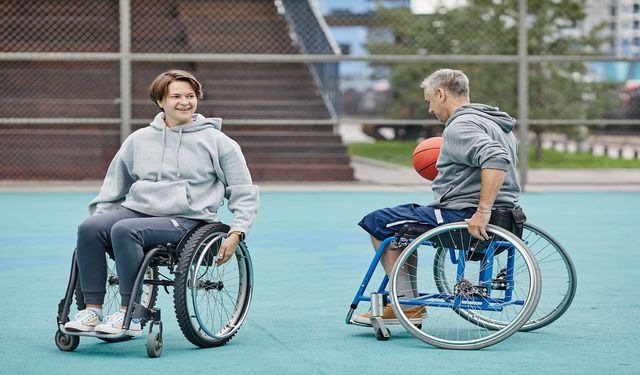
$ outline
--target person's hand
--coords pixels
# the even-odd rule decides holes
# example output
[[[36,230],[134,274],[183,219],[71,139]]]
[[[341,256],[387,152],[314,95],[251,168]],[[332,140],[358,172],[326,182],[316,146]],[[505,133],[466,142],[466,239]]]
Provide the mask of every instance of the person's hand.
[[[233,255],[240,240],[239,236],[235,234],[231,234],[226,238],[224,239],[222,243],[218,252],[218,255],[215,261],[216,265],[219,266],[227,262]]]
[[[486,231],[486,226],[489,222],[491,217],[491,212],[486,212],[476,211],[472,217],[464,220],[468,223],[468,230],[472,237],[482,240],[488,240],[489,237]]]

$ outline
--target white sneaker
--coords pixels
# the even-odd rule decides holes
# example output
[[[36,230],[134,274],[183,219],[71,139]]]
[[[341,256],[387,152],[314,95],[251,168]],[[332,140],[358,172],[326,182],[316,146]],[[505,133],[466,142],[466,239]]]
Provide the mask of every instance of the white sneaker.
[[[64,325],[64,328],[69,331],[89,332],[94,331],[95,327],[102,322],[102,317],[98,313],[93,310],[89,309],[85,309],[78,312],[75,316],[73,320],[71,320]]]
[[[106,317],[105,323],[99,324],[95,326],[95,331],[99,333],[117,334],[122,332],[123,328],[125,313],[124,311],[120,311]],[[131,336],[138,336],[141,334],[142,330],[140,319],[131,319],[129,327],[125,334]]]

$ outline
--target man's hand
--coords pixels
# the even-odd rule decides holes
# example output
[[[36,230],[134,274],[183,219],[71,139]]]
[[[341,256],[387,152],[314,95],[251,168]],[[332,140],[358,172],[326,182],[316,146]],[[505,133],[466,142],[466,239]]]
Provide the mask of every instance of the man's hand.
[[[469,219],[465,219],[468,225],[468,229],[470,234],[475,238],[482,240],[488,240],[489,237],[485,229],[490,220],[491,216],[491,212],[483,212],[478,211]]]
[[[215,262],[217,266],[219,266],[227,262],[233,255],[237,246],[240,241],[239,236],[235,234],[231,234],[225,239],[224,239],[222,243],[218,252],[218,256]]]

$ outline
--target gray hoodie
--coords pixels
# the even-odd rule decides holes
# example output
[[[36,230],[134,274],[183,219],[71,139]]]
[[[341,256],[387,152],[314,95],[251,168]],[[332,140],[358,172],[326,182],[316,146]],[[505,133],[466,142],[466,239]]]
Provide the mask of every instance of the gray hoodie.
[[[90,214],[100,214],[114,209],[120,205],[139,212],[154,216],[175,216],[215,222],[220,220],[216,210],[223,204],[224,197],[228,199],[228,209],[234,214],[229,224],[232,230],[247,233],[255,217],[259,204],[258,187],[254,185],[239,145],[221,131],[221,118],[206,118],[196,113],[193,123],[171,128],[165,126],[164,113],[160,112],[148,126],[134,132],[124,141],[109,167],[98,196],[89,204]]]
[[[494,107],[481,104],[467,104],[456,109],[445,125],[443,136],[444,140],[437,163],[438,174],[432,185],[435,200],[428,205],[450,209],[461,209],[478,206],[479,201],[481,170],[485,168],[498,169],[506,172],[505,180],[496,197],[494,207],[514,208],[519,205],[519,197],[520,187],[517,179],[516,166],[517,162],[516,139],[512,131],[516,121],[507,114]]]

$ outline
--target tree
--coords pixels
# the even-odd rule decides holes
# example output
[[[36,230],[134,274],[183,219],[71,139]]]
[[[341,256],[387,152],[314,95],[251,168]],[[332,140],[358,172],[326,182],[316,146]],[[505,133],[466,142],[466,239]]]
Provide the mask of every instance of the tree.
[[[387,30],[386,39],[376,38],[373,33],[366,46],[370,54],[399,54],[445,55],[449,54],[480,55],[517,55],[518,17],[518,0],[468,0],[467,5],[450,9],[442,7],[434,14],[424,15],[415,15],[405,8],[386,9],[380,7],[377,12],[381,27]],[[529,64],[529,118],[583,119],[594,115],[590,110],[595,106],[588,99],[594,97],[595,85],[586,80],[587,68],[584,62],[545,62]],[[530,0],[527,5],[528,51],[530,55],[556,54],[554,55],[596,53],[608,39],[600,36],[604,24],[584,35],[578,35],[569,32],[585,18],[585,0]],[[446,65],[466,72],[471,82],[471,98],[473,102],[481,102],[496,106],[517,116],[517,65],[510,63],[468,63]],[[387,114],[394,118],[424,118],[425,108],[418,85],[425,75],[445,64],[393,64],[390,78],[395,98]],[[546,128],[532,125],[531,129],[539,139]],[[571,130],[563,126],[558,130],[566,131]]]

